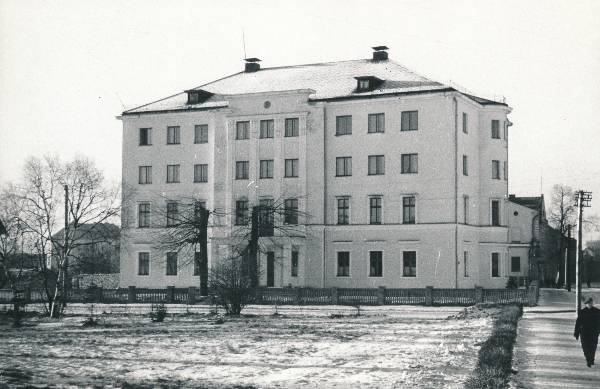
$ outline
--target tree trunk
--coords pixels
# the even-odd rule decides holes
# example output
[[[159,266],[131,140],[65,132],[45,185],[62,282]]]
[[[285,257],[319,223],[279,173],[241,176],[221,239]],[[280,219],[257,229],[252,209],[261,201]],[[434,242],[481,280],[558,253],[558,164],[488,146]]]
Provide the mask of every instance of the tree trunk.
[[[259,286],[258,265],[258,251],[259,229],[259,220],[260,206],[254,206],[252,210],[251,221],[251,231],[249,244],[248,251],[248,266],[249,276],[251,280],[251,287],[255,288]]]
[[[208,263],[207,240],[207,234],[209,211],[203,208],[201,209],[200,232],[200,292],[202,296],[208,296]]]

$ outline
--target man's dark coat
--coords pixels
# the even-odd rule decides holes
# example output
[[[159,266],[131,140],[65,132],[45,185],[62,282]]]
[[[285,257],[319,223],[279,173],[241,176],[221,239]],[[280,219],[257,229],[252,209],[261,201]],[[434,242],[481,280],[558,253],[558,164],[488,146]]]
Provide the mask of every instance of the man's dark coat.
[[[595,354],[598,341],[598,337],[600,333],[600,309],[594,307],[588,308],[586,307],[581,310],[577,318],[575,326],[574,335],[577,340],[580,336],[583,350],[588,366],[594,363]]]

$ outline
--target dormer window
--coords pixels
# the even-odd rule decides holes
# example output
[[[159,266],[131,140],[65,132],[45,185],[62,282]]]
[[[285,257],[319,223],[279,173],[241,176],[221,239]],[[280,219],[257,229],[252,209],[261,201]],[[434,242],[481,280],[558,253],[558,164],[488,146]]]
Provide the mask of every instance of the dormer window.
[[[203,90],[197,89],[193,89],[195,90],[188,90],[184,92],[186,92],[188,97],[187,102],[188,105],[191,105],[203,103],[205,101],[213,95],[212,93]]]
[[[357,85],[356,92],[364,92],[373,90],[385,81],[374,76],[362,76],[360,77],[354,77],[357,81]]]

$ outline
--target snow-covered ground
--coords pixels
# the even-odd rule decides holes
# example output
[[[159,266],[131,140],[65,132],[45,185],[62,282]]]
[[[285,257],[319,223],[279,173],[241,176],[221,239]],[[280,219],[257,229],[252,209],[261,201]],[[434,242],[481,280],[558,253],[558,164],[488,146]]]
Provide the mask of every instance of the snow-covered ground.
[[[250,307],[245,317],[225,319],[222,324],[213,316],[202,313],[169,315],[163,323],[151,323],[147,316],[111,313],[98,315],[101,326],[82,328],[83,316],[69,316],[58,322],[47,319],[29,319],[24,328],[14,329],[6,322],[0,324],[0,384],[76,386],[121,386],[125,383],[149,386],[222,388],[236,385],[261,388],[459,388],[475,366],[479,344],[489,336],[492,319],[483,315],[457,315],[462,308],[385,306],[363,308],[360,317],[350,316],[356,309],[349,307],[279,307],[279,315],[273,315],[273,307]]]

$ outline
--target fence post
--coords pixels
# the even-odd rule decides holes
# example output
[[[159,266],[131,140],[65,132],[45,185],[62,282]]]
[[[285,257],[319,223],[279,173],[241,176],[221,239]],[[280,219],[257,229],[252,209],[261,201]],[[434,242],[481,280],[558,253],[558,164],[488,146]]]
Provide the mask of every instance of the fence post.
[[[330,290],[331,302],[332,305],[339,305],[338,288],[334,287],[333,286]]]
[[[129,286],[128,289],[128,303],[135,303],[136,301],[136,287],[134,286]]]
[[[483,289],[481,286],[477,286],[476,288],[475,286],[475,302],[478,303],[482,303],[484,302],[483,295]]]
[[[167,286],[167,302],[171,304],[174,303],[175,303],[175,287],[173,286]]]
[[[432,306],[433,304],[433,286],[426,286],[425,293],[425,305],[428,306]]]
[[[188,292],[188,304],[191,305],[195,304],[196,302],[196,287],[189,287]]]
[[[537,297],[538,292],[537,287],[537,283],[533,282],[532,282],[528,288],[528,305],[532,307],[537,305]]]
[[[301,305],[302,303],[302,288],[296,288],[296,301],[297,305]]]
[[[380,305],[384,305],[385,303],[385,298],[386,290],[385,286],[379,286],[377,292],[377,304]]]

